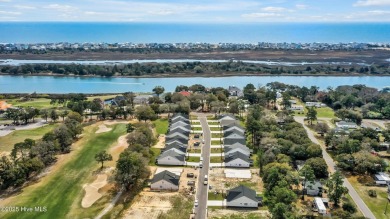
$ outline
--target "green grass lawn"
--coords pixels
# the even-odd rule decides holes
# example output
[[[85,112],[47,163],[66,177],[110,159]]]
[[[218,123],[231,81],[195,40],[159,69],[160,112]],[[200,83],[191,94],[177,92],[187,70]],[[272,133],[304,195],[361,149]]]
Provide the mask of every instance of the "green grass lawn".
[[[214,115],[209,115],[208,117],[207,115],[207,120],[217,120]]]
[[[192,130],[197,131],[202,131],[202,128],[200,127],[191,127]]]
[[[10,200],[9,206],[24,206],[28,207],[41,206],[47,207],[47,212],[15,213],[4,214],[4,212],[0,212],[0,218],[19,218],[17,219],[44,218],[50,219],[57,218],[92,218],[105,207],[104,203],[99,207],[93,206],[87,209],[81,208],[81,201],[84,195],[83,185],[90,182],[93,178],[93,172],[99,169],[100,164],[95,161],[94,155],[101,150],[105,150],[117,141],[118,137],[126,133],[125,123],[112,126],[112,131],[95,135],[96,128],[88,127],[84,129],[84,137],[75,144],[80,144],[77,150],[71,152],[72,156],[61,166],[54,172],[49,173],[49,175],[41,179],[38,184],[24,188],[22,193]]]
[[[212,133],[211,136],[211,138],[219,138],[223,137],[223,134],[219,133]]]
[[[361,184],[358,182],[356,177],[349,177],[348,180],[352,185],[363,200],[365,203],[373,213],[377,219],[386,219],[390,218],[390,209],[389,207],[387,213],[385,216],[384,212],[387,202],[387,187],[377,187],[375,186],[371,187],[365,186]],[[371,190],[369,189],[375,190],[377,194],[377,197],[370,197],[368,194],[368,190]]]
[[[214,121],[208,121],[208,124],[211,125],[218,125],[221,123]]]
[[[92,101],[94,99],[99,98],[104,101],[104,100],[111,99],[115,98],[117,95],[98,95],[100,96],[95,96],[87,97],[87,100]]]
[[[216,157],[210,157],[210,163],[222,163],[224,159],[223,158],[225,157],[220,158],[222,157],[220,156]]]
[[[334,113],[333,109],[332,109],[329,107],[325,107],[321,108],[317,108],[317,117],[322,118],[322,117],[325,118],[336,118],[335,114]]]
[[[201,149],[188,149],[188,151],[186,152],[191,153],[201,153]]]
[[[154,126],[155,124],[156,132],[159,134],[166,134],[168,129],[169,123],[167,119],[158,119],[154,121],[153,122]]]
[[[210,127],[210,131],[221,131],[221,128],[217,127]]]
[[[191,157],[191,156],[187,158],[186,161],[189,162],[200,162],[200,157]]]
[[[161,149],[159,148],[150,148],[150,152],[151,151],[153,152],[153,156],[150,158],[149,165],[152,166],[156,166],[155,162],[157,157],[161,154]]]
[[[224,200],[224,196],[223,198],[222,193],[215,194],[214,192],[209,192],[208,195],[208,200]]]
[[[50,102],[51,101],[50,99],[42,98],[38,98],[30,101],[23,101],[23,102],[16,99],[12,99],[6,100],[6,102],[13,105],[13,106],[22,107],[27,107],[29,106],[34,107],[39,109],[46,108],[52,108],[58,106],[63,106],[61,105],[51,105]]]
[[[223,151],[223,149],[221,148],[211,148],[211,153],[222,153]]]
[[[198,122],[191,122],[191,125],[200,125],[202,123]]]
[[[27,130],[16,130],[9,134],[5,136],[0,137],[0,151],[5,151],[7,152],[12,150],[14,146],[14,144],[21,142],[28,138],[35,140],[41,139],[43,135],[52,130],[56,127],[60,125],[58,124],[50,124],[39,128]]]
[[[211,143],[211,145],[221,145],[221,141],[219,140],[212,140]]]

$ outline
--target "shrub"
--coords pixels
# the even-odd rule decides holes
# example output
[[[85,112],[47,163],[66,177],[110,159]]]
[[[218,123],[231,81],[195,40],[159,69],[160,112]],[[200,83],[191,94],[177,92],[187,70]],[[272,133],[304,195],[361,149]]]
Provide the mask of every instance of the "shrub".
[[[368,190],[368,195],[371,197],[377,197],[377,194],[375,190]]]
[[[346,211],[352,214],[356,212],[357,211],[355,206],[351,203],[349,202],[345,202],[342,207],[344,211]]]

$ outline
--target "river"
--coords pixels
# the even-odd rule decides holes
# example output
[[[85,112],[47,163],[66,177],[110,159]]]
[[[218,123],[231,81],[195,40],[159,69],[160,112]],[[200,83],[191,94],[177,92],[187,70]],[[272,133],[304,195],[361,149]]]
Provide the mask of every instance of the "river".
[[[125,78],[81,77],[68,77],[46,76],[0,76],[0,93],[30,93],[34,92],[41,93],[119,93],[131,91],[134,92],[151,92],[154,87],[159,85],[164,87],[166,91],[174,91],[175,87],[179,85],[186,85],[201,84],[207,87],[223,87],[227,88],[230,84],[241,88],[250,83],[259,86],[265,85],[270,82],[278,81],[283,83],[301,86],[317,86],[321,89],[325,89],[329,87],[336,87],[340,85],[346,85],[363,84],[370,87],[374,87],[380,89],[390,86],[390,76],[364,76],[360,77],[340,76],[242,76],[220,77],[186,77],[164,78]]]

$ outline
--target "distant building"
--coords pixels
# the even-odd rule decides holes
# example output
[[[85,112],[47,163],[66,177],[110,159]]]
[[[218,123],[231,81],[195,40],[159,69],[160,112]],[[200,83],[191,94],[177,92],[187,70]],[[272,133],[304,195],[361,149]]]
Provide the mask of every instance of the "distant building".
[[[375,179],[377,185],[386,185],[390,184],[390,176],[386,173],[382,172],[378,172],[378,173],[374,175],[374,179]]]
[[[180,91],[179,93],[184,96],[187,97],[191,95],[191,93],[187,91]]]
[[[179,190],[179,181],[180,177],[177,175],[173,173],[166,170],[164,171],[163,171],[154,175],[153,179],[151,181],[151,189],[154,190],[171,190],[171,191],[175,190]]]
[[[287,108],[288,110],[297,111],[304,111],[304,107],[300,105],[291,105],[291,106]]]
[[[318,181],[311,182],[307,181],[305,184],[306,191],[304,192],[308,195],[313,196],[322,196],[323,187],[321,183]]]
[[[243,94],[242,90],[235,86],[229,86],[228,90],[230,95],[230,96],[241,97],[243,96]]]
[[[339,121],[341,122],[336,122],[336,127],[340,128],[349,129],[357,129],[358,127],[359,126],[355,123],[353,122]]]
[[[234,167],[245,168],[249,168],[251,164],[251,160],[249,159],[248,155],[244,154],[240,152],[236,151],[236,152],[230,154],[226,156],[225,156],[224,160],[226,168],[227,167]]]
[[[139,95],[135,97],[134,98],[134,104],[148,104],[149,102],[149,98],[154,97],[151,95]]]
[[[305,106],[310,107],[318,107],[316,108],[326,107],[326,104],[324,104],[320,102],[307,102],[306,101]]]

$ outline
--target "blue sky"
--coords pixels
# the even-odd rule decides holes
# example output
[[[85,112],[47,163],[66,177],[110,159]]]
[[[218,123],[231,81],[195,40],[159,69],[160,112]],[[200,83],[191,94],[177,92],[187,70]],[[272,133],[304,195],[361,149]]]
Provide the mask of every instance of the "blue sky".
[[[260,0],[174,0],[168,1],[146,0],[73,0],[63,1],[27,0],[0,0],[0,21],[78,21],[83,22],[96,21],[119,22],[183,22],[206,23],[283,22],[390,22],[390,0]]]

